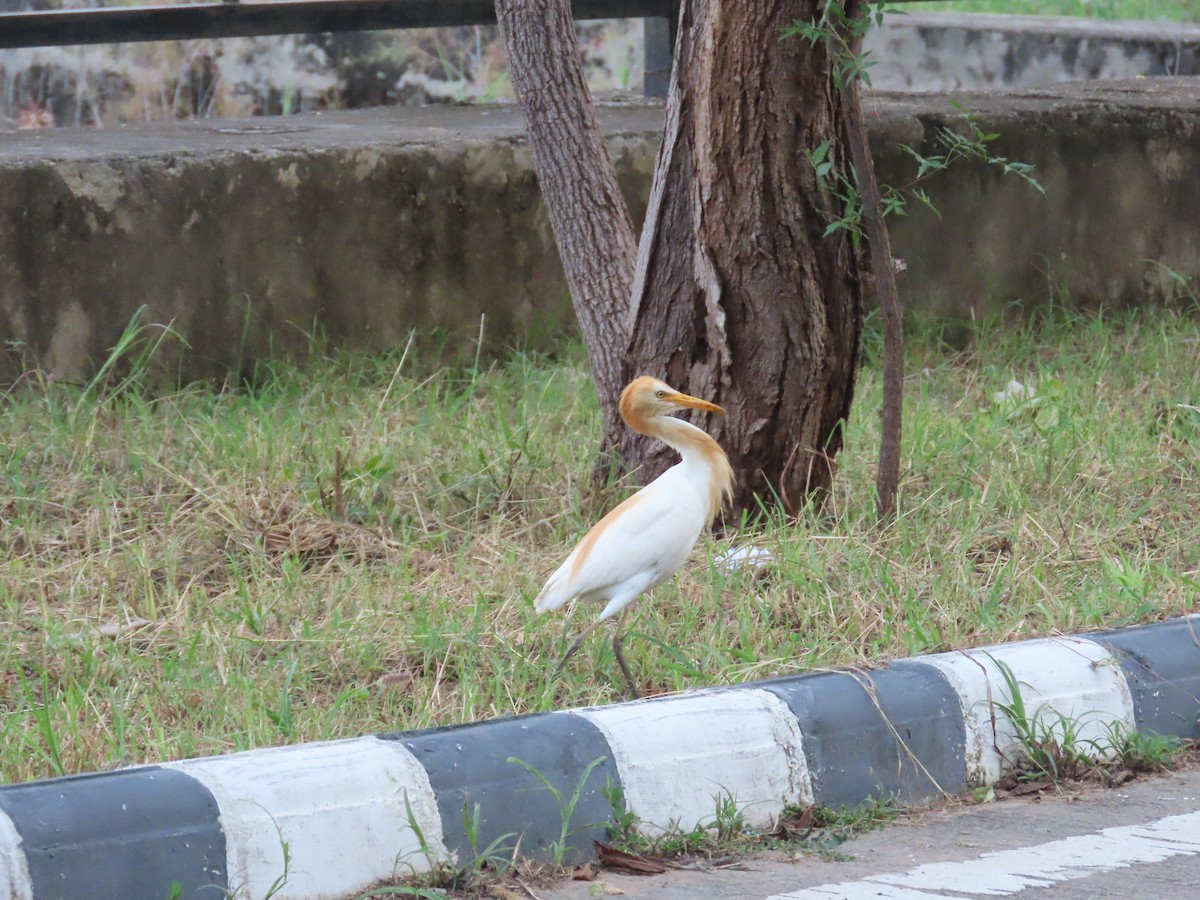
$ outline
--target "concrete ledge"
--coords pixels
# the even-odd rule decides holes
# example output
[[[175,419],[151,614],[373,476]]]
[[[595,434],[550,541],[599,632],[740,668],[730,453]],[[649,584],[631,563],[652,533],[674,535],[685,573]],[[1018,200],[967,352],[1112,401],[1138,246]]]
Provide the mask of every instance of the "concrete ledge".
[[[534,345],[575,325],[517,110],[511,107],[449,107],[320,114],[239,122],[202,122],[98,132],[65,129],[9,135],[0,151],[0,379],[39,365],[65,381],[85,380],[104,359],[137,309],[145,308],[145,321],[173,325],[188,347],[170,342],[159,363],[188,379],[248,374],[261,358],[312,353],[312,334],[349,349],[394,347],[413,329],[440,329],[472,342],[486,313],[487,335],[497,346]],[[941,218],[921,208],[891,222],[893,248],[910,266],[901,286],[905,305],[947,316],[985,316],[1017,302],[1039,305],[1049,297],[1084,307],[1136,305],[1168,301],[1180,292],[1169,271],[1200,278],[1200,233],[1194,228],[1200,185],[1200,82],[1182,77],[940,97],[880,94],[868,100],[869,127],[882,183],[906,184],[916,171],[902,144],[937,154],[939,129],[962,127],[952,101],[976,112],[981,129],[1001,134],[995,152],[1036,166],[1044,197],[1017,178],[966,161],[927,183]],[[603,109],[609,149],[636,218],[643,210],[661,126],[661,107],[635,106]]]
[[[1200,739],[1200,614],[1121,631],[1042,639],[900,661],[890,668],[813,674],[606,707],[528,716],[429,731],[278,748],[0,788],[0,896],[107,900],[115,896],[164,898],[175,881],[187,897],[211,887],[250,899],[263,896],[287,874],[277,898],[342,898],[454,859],[462,865],[493,841],[537,859],[552,856],[562,828],[560,808],[536,775],[512,760],[521,759],[568,797],[586,775],[568,837],[567,861],[583,858],[614,815],[604,787],[620,787],[627,808],[651,831],[712,822],[715,795],[735,798],[750,824],[768,828],[787,803],[854,804],[887,794],[912,803],[995,783],[1019,756],[1012,723],[997,706],[1011,700],[999,667],[1011,669],[1030,714],[1060,714],[1076,722],[1079,740],[1103,739],[1114,725]],[[472,849],[463,810],[480,821]]]

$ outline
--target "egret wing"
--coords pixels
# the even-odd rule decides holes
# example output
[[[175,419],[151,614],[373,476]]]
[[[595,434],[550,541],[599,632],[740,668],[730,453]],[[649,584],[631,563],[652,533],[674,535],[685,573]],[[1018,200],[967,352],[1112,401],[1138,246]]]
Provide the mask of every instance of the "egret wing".
[[[588,533],[548,581],[536,601],[538,612],[558,608],[573,598],[608,599],[625,588],[634,590],[634,595],[655,585],[678,569],[695,543],[703,526],[705,513],[698,495],[664,476],[612,510]]]

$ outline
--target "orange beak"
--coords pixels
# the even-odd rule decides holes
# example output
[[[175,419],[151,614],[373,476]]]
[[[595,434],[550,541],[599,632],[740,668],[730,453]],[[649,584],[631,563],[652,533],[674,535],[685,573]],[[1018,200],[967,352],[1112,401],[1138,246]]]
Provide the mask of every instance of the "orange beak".
[[[693,408],[715,413],[723,413],[726,411],[720,406],[705,400],[692,396],[680,393],[676,393],[668,396],[666,399],[675,404],[682,407]]]

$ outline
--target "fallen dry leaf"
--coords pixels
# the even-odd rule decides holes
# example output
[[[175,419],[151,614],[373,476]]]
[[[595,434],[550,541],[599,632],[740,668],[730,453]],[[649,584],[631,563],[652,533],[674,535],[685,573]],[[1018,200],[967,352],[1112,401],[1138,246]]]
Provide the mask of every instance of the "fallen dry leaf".
[[[602,865],[642,875],[663,874],[667,868],[659,861],[638,855],[625,852],[597,841],[592,841],[599,854]]]
[[[593,881],[597,878],[597,873],[590,863],[574,867],[572,874],[572,880],[589,881]]]
[[[774,834],[781,839],[787,840],[799,837],[804,838],[813,830],[814,807],[809,806],[799,811],[796,815],[783,817],[778,820]]]
[[[1053,788],[1053,782],[1047,778],[1042,778],[1032,781],[1020,783],[1009,792],[1011,796],[1020,796],[1039,793]]]

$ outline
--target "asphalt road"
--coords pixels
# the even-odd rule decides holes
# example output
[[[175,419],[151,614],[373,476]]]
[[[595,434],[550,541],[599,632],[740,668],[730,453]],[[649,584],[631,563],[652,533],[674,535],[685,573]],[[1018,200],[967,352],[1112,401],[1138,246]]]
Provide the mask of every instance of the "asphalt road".
[[[634,900],[942,900],[982,897],[1014,897],[1023,900],[1058,900],[1200,898],[1200,769],[1136,781],[1115,789],[1081,787],[1061,794],[969,806],[953,806],[909,815],[878,831],[853,838],[838,849],[852,858],[840,861],[808,856],[792,861],[779,854],[748,858],[735,869],[670,871],[667,875],[640,877],[604,870],[600,883],[575,882],[535,890],[541,900],[581,900],[606,894]]]

